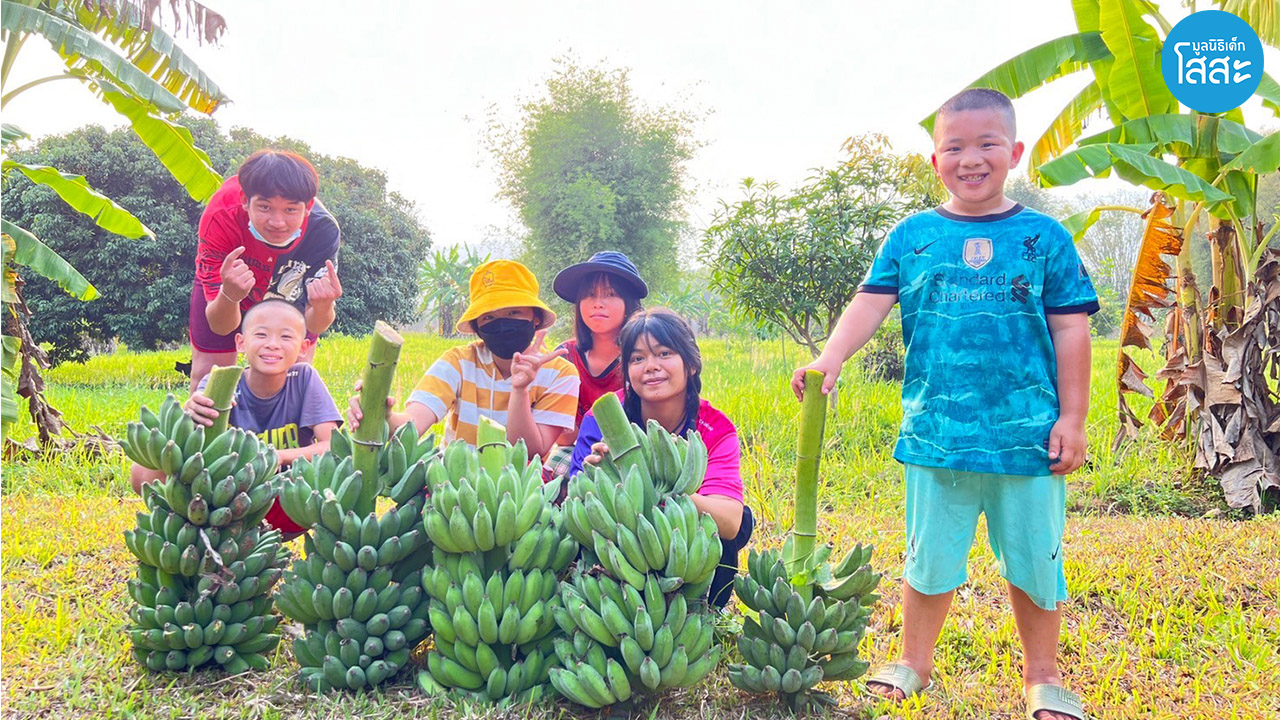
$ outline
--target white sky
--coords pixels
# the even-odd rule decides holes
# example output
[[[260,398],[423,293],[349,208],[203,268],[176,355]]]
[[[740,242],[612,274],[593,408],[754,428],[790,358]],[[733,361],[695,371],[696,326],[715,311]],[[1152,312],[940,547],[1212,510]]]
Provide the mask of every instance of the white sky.
[[[899,0],[892,2],[742,0],[614,2],[579,0],[469,3],[309,0],[206,0],[227,18],[228,28],[219,47],[201,46],[179,34],[180,43],[233,100],[214,114],[224,130],[244,125],[270,137],[288,134],[322,153],[349,157],[387,173],[391,187],[415,202],[437,245],[482,242],[497,229],[517,223],[509,205],[496,197],[496,173],[483,142],[488,109],[494,105],[508,122],[518,122],[520,99],[540,92],[557,56],[571,52],[580,63],[630,68],[634,93],[648,106],[667,104],[711,112],[694,131],[706,144],[687,167],[695,197],[688,216],[695,230],[706,226],[720,198],[738,199],[737,183],[746,176],[793,185],[811,168],[835,162],[843,139],[864,132],[884,132],[899,151],[929,152],[932,144],[916,123],[982,72],[1026,49],[1074,30],[1067,0]],[[118,126],[117,116],[73,82],[47,83],[13,101],[4,117],[36,135],[64,132],[89,122]],[[1087,80],[1085,73],[1056,82],[1016,102],[1021,140],[1031,142]],[[34,39],[19,58],[10,88],[60,67]],[[1251,127],[1270,127],[1278,123],[1254,100],[1244,109]],[[1187,12],[1168,0],[1162,9],[1174,24]],[[1267,64],[1273,77],[1280,66],[1280,53],[1267,49]]]

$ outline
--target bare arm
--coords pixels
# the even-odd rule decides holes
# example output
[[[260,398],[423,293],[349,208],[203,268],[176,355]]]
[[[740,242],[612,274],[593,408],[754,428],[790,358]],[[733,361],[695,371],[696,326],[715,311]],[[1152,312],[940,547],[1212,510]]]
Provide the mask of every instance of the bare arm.
[[[1065,475],[1079,468],[1085,460],[1086,448],[1085,424],[1088,410],[1091,366],[1091,341],[1087,314],[1082,313],[1052,314],[1047,316],[1057,364],[1057,386],[1059,405],[1059,418],[1052,428],[1049,443],[1049,457],[1056,462],[1049,468],[1054,474]]]
[[[822,372],[825,377],[822,387],[823,395],[828,394],[834,386],[844,363],[872,337],[897,300],[897,294],[858,292],[841,316],[836,327],[820,355],[815,361],[795,371],[792,380],[792,388],[798,399],[803,397],[804,376],[805,370],[812,369]]]
[[[532,410],[527,387],[519,389],[513,389],[509,396],[507,412],[508,423],[506,427],[507,441],[513,444],[522,439],[525,441],[528,453],[531,458],[535,455],[545,458],[559,435],[564,432],[564,428],[536,423],[532,416]]]
[[[226,255],[220,269],[221,287],[216,297],[206,305],[206,318],[211,329],[218,334],[225,335],[235,332],[240,326],[242,320],[239,303],[249,294],[255,283],[254,275],[247,265],[240,258],[246,249],[242,246],[234,249]]]
[[[413,422],[419,436],[425,433],[428,429],[439,421],[434,412],[424,404],[410,401],[406,406],[404,412],[395,412],[391,410],[395,403],[395,398],[387,397],[388,413],[387,417],[390,431],[393,433],[406,423]],[[363,416],[359,403],[360,380],[355,388],[357,394],[350,397],[346,418],[348,431],[354,432],[359,426]]]
[[[719,536],[726,539],[731,539],[737,537],[741,524],[744,503],[735,499],[723,496],[694,494],[690,496],[694,504],[700,511],[711,515],[716,524]]]

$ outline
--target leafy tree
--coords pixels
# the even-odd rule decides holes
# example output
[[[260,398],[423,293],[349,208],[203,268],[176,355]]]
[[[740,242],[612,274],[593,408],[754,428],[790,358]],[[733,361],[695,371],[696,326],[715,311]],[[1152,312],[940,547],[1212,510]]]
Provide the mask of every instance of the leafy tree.
[[[633,94],[626,71],[579,66],[562,58],[556,73],[546,80],[545,95],[524,103],[522,123],[511,129],[495,119],[490,124],[488,142],[500,168],[501,194],[512,202],[529,231],[521,258],[538,277],[547,278],[600,250],[619,250],[630,256],[650,285],[658,289],[674,286],[677,249],[684,199],[684,165],[696,147],[691,137],[693,118],[689,113],[671,108],[646,109]]]
[[[816,355],[854,294],[880,244],[894,224],[912,212],[935,205],[945,197],[927,160],[917,155],[896,156],[884,136],[869,135],[848,139],[843,148],[848,156],[834,168],[817,168],[807,182],[790,194],[782,194],[773,182],[759,184],[749,178],[742,182],[743,199],[731,204],[723,202],[704,238],[704,256],[712,270],[711,284],[725,294],[732,310],[761,323],[771,323]]]
[[[128,120],[132,129],[192,197],[203,202],[217,189],[220,179],[187,131],[171,120],[189,108],[209,115],[226,97],[158,24],[164,4],[148,0],[5,0],[0,20],[0,39],[5,47],[0,72],[0,107],[6,106],[29,89],[61,79],[81,82]],[[20,294],[24,282],[10,264],[27,268],[33,276],[49,278],[78,300],[91,300],[98,295],[96,288],[74,267],[27,228],[9,220],[7,213],[3,221],[3,289],[5,335],[0,383],[0,434],[17,418],[16,395],[26,396],[42,445],[63,428],[59,413],[44,401],[39,371],[48,360],[29,335],[26,318],[30,313]],[[48,166],[25,164],[7,156],[28,133],[5,123],[0,141],[5,178],[17,173],[52,190],[72,208],[92,218],[99,227],[125,237],[151,237],[154,233],[128,211],[87,184],[83,178]],[[64,73],[33,79],[11,89],[11,71],[27,40],[35,37],[45,40],[66,65]],[[169,4],[172,26],[182,25],[181,10],[200,43],[216,41],[225,27],[224,19],[194,0],[174,0]]]
[[[435,317],[439,327],[439,335],[449,338],[456,335],[456,323],[464,311],[469,301],[469,285],[470,277],[475,268],[491,259],[489,255],[480,256],[477,251],[466,245],[459,246],[455,245],[446,250],[436,250],[433,256],[424,261],[419,269],[418,284],[422,299],[418,307],[419,311]]]
[[[1030,149],[1030,175],[1045,185],[1065,185],[1114,173],[1129,182],[1157,191],[1143,215],[1144,231],[1122,320],[1120,361],[1117,368],[1119,421],[1117,444],[1136,435],[1142,421],[1127,404],[1126,393],[1151,394],[1142,371],[1127,354],[1126,347],[1148,347],[1156,311],[1173,306],[1172,332],[1166,344],[1167,364],[1159,377],[1169,380],[1151,415],[1169,438],[1196,435],[1196,465],[1219,478],[1230,506],[1261,510],[1263,491],[1280,493],[1280,437],[1270,430],[1274,405],[1267,378],[1278,370],[1280,328],[1268,331],[1273,282],[1280,282],[1280,253],[1268,251],[1269,238],[1260,231],[1271,210],[1258,204],[1258,178],[1280,169],[1280,134],[1265,136],[1244,126],[1240,109],[1214,114],[1184,112],[1163,80],[1160,63],[1163,40],[1173,28],[1156,3],[1145,0],[1072,0],[1076,31],[1023,52],[977,78],[969,87],[990,87],[1017,98],[1066,75],[1085,71],[1092,77]],[[1216,0],[1213,4],[1239,16],[1253,27],[1263,43],[1280,47],[1276,0]],[[1212,275],[1207,301],[1201,295],[1188,241],[1201,214],[1208,216]],[[1280,84],[1264,72],[1254,97],[1280,116]],[[1108,209],[1095,207],[1063,223],[1079,235]],[[1105,113],[1113,127],[1085,137],[1085,120],[1096,113]],[[1173,269],[1163,257],[1176,256]],[[921,123],[932,130],[932,115]]]
[[[26,287],[26,301],[40,321],[31,328],[35,342],[50,344],[53,362],[82,358],[92,344],[116,338],[131,346],[145,348],[186,341],[198,222],[204,206],[190,197],[140,141],[126,130],[108,131],[92,125],[63,135],[47,137],[31,150],[17,155],[25,162],[55,165],[85,176],[89,182],[132,209],[153,233],[137,240],[114,235],[62,204],[49,189],[17,176],[6,181],[2,197],[6,215],[50,240],[48,245],[84,272],[103,295],[91,303],[78,302],[49,281],[34,277]],[[386,191],[386,176],[349,160],[314,154],[304,144],[285,138],[268,139],[245,129],[234,129],[229,137],[222,135],[213,119],[191,118],[182,121],[219,171],[232,175],[242,160],[260,147],[286,147],[310,157],[321,177],[320,196],[338,220],[344,233],[338,262],[346,293],[337,306],[336,331],[365,334],[377,318],[406,324],[416,318],[414,270],[429,249],[429,238],[406,199]]]

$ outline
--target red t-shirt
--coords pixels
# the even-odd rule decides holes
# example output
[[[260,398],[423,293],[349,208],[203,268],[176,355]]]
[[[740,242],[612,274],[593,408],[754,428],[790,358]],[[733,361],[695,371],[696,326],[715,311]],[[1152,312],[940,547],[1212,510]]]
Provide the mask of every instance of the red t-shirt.
[[[325,260],[336,261],[341,231],[333,217],[317,198],[300,228],[301,236],[286,247],[275,248],[254,238],[249,229],[249,219],[237,175],[228,178],[210,200],[199,222],[195,281],[202,289],[206,301],[212,301],[218,294],[221,284],[220,270],[226,255],[241,245],[246,249],[240,257],[254,273],[255,286],[241,303],[242,313],[265,298],[282,298],[305,310],[306,302],[305,282],[326,273]]]
[[[622,389],[621,358],[616,360],[599,376],[592,375],[586,361],[577,348],[576,339],[570,339],[558,346],[568,349],[567,358],[577,370],[580,380],[578,399],[575,421],[575,428],[580,426],[583,417],[598,398],[609,392],[616,392]]]

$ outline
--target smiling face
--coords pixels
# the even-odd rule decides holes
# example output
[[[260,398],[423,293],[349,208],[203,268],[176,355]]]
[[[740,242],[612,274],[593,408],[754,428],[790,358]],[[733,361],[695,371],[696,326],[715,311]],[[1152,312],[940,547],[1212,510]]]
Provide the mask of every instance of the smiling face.
[[[288,199],[280,196],[265,198],[260,195],[245,200],[243,206],[249,216],[250,221],[259,234],[271,245],[278,246],[288,245],[292,240],[295,233],[299,231],[308,213],[307,203]]]
[[[633,391],[645,402],[654,403],[684,396],[688,382],[688,372],[683,358],[674,350],[658,342],[649,333],[639,337],[627,361],[628,380]]]
[[[253,372],[265,375],[277,375],[285,372],[295,364],[300,354],[310,342],[306,338],[305,321],[301,312],[291,305],[282,301],[267,301],[256,306],[246,313],[241,331],[236,337],[237,351],[244,354],[247,363]]]
[[[626,301],[612,286],[606,274],[602,274],[588,287],[584,287],[578,302],[579,316],[592,333],[608,335],[618,332],[626,318]]]
[[[945,205],[951,211],[965,215],[983,215],[1004,210],[1006,202],[1003,192],[1004,183],[1009,171],[1017,165],[1023,151],[1023,144],[1014,140],[1003,112],[993,108],[955,111],[939,115],[934,129],[935,151],[932,157],[933,166],[950,193],[952,200]]]

